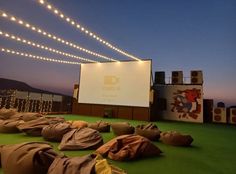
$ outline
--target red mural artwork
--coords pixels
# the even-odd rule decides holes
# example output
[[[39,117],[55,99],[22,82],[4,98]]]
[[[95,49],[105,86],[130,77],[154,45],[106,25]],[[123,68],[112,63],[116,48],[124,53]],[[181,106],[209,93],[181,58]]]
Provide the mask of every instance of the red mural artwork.
[[[194,89],[181,90],[177,90],[177,92],[174,92],[173,95],[174,102],[170,104],[172,105],[172,107],[171,111],[174,112],[178,112],[179,114],[179,118],[188,118],[190,117],[196,120],[201,112],[201,104],[198,103],[198,99],[202,98],[201,97],[201,91],[200,89],[192,88]]]

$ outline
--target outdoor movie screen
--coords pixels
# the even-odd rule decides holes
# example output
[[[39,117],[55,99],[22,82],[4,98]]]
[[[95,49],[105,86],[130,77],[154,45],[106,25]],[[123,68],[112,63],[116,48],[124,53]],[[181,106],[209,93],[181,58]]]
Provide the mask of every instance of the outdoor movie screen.
[[[82,64],[81,67],[78,103],[94,104],[100,104],[115,105],[128,106],[149,107],[149,100],[151,73],[151,60],[146,60],[144,61],[136,61],[116,62],[100,63],[96,63]]]

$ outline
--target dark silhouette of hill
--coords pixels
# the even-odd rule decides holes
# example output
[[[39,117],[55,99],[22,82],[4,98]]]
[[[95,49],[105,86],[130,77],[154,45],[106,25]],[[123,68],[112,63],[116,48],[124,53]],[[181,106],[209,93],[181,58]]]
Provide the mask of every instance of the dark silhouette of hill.
[[[35,88],[34,88],[27,84],[23,82],[9,79],[1,78],[0,79],[0,90],[8,90],[12,89],[22,91],[26,91],[40,93],[52,94],[63,95],[61,94],[48,91]]]

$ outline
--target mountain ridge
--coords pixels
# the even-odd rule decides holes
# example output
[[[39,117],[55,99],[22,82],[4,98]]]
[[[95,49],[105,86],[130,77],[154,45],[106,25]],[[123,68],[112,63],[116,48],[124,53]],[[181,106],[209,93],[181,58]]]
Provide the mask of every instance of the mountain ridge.
[[[53,94],[59,95],[66,96],[66,95],[58,93],[45,90],[43,90],[36,88],[33,87],[24,82],[16,80],[9,79],[5,78],[0,78],[0,90],[11,90],[9,89],[15,90],[24,91],[40,93]]]

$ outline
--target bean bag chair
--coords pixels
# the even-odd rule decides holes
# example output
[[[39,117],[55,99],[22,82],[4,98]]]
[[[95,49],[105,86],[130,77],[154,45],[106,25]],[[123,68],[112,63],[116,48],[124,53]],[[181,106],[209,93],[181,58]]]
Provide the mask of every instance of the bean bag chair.
[[[130,123],[125,122],[122,122],[118,123],[112,123],[111,126],[114,134],[117,136],[128,134],[133,134],[134,132],[134,127],[129,124]]]
[[[175,131],[169,131],[165,132],[162,132],[161,135],[160,140],[165,144],[176,146],[190,146],[193,140],[193,138],[189,135],[183,135]]]
[[[147,138],[152,141],[156,141],[159,140],[160,136],[160,131],[156,125],[152,123],[150,123],[146,125],[138,125],[135,129],[135,134],[140,135]]]
[[[17,110],[15,109],[9,109],[3,108],[1,109],[0,110],[0,119],[9,119],[9,118],[17,113]]]
[[[23,117],[24,113],[20,112],[18,112],[16,113],[9,118],[12,119],[16,119],[23,120]]]
[[[107,159],[102,158],[102,156],[98,154],[97,153],[96,159],[95,157],[96,161],[95,168],[96,174],[128,174],[125,171],[115,166],[108,163]]]
[[[2,152],[3,145],[0,145],[0,169],[1,167],[1,150]]]
[[[47,174],[95,174],[95,164],[96,162],[93,156],[91,155],[85,155],[87,156],[79,157],[73,157],[69,158],[64,156],[65,157],[58,157],[54,160],[49,169]]]
[[[70,157],[70,158],[65,156],[61,157],[57,157],[53,162],[48,170],[48,174],[95,174],[126,174],[123,170],[119,169],[119,168],[109,164],[106,159],[103,159],[100,155],[90,154],[92,155],[88,155],[80,157]]]
[[[60,142],[64,134],[68,132],[72,129],[70,123],[64,122],[65,123],[61,123],[51,124],[47,126],[46,126],[43,128],[41,133],[44,139],[49,141],[53,141]]]
[[[109,123],[101,121],[99,121],[95,123],[90,123],[89,122],[88,127],[96,130],[100,132],[110,132],[110,127]]]
[[[3,173],[6,174],[47,174],[48,169],[51,164],[54,160],[57,155],[56,152],[53,151],[52,147],[48,144],[41,142],[27,142],[29,143],[24,143],[12,145],[4,145],[1,151],[1,158]]]
[[[52,124],[61,123],[65,122],[65,119],[62,117],[57,117],[47,116],[44,118],[48,119],[49,123]]]
[[[19,130],[27,134],[27,135],[34,136],[41,136],[41,132],[44,127],[49,125],[50,123],[48,119],[43,117],[40,118],[26,122],[23,123],[17,126]]]
[[[72,125],[72,127],[77,128],[81,128],[89,126],[87,125],[89,124],[85,121],[79,120],[75,120],[77,121],[69,121]]]
[[[16,127],[25,121],[22,120],[20,120],[17,118],[13,119],[12,117],[11,119],[7,119],[7,120],[0,121],[0,133],[17,133],[21,131]]]
[[[160,155],[161,151],[159,148],[154,145],[151,141],[144,137],[137,135],[123,135],[115,138],[111,140],[96,150],[96,153],[100,153],[103,157],[107,157],[113,160],[118,160],[120,161],[138,159],[138,158],[156,156]]]
[[[74,129],[68,132],[64,135],[58,148],[60,149],[58,150],[73,150],[90,149],[95,149],[99,147],[103,144],[103,140],[102,137],[99,132],[93,129],[89,128],[80,128],[78,129]]]
[[[30,121],[43,117],[43,115],[38,113],[34,113],[26,112],[28,113],[23,113],[22,119],[26,122]]]

